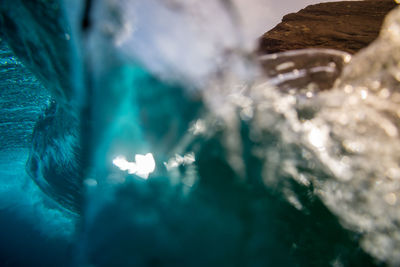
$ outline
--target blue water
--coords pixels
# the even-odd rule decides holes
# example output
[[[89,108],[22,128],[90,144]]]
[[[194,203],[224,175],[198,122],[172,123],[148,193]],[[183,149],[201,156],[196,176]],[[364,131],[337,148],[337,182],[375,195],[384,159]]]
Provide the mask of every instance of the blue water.
[[[62,212],[54,201],[48,198],[36,185],[26,171],[26,164],[31,144],[31,137],[34,126],[38,118],[43,112],[49,99],[49,95],[35,77],[23,65],[15,56],[2,39],[0,45],[0,86],[1,90],[0,103],[0,221],[1,228],[0,235],[0,266],[64,266],[68,261],[67,257],[74,229],[74,218]]]
[[[6,0],[0,3],[1,24],[0,67],[0,265],[11,266],[340,266],[372,266],[379,264],[360,247],[361,233],[346,228],[318,194],[318,182],[336,178],[324,161],[328,157],[321,148],[322,132],[307,130],[302,137],[290,122],[311,120],[317,111],[317,104],[308,110],[307,100],[317,94],[318,88],[305,94],[299,84],[304,65],[311,69],[306,78],[312,80],[314,70],[328,73],[333,82],[347,55],[326,51],[283,55],[264,59],[266,67],[271,62],[274,71],[289,65],[274,63],[275,57],[286,60],[299,56],[298,79],[289,77],[270,78],[290,94],[282,95],[268,84],[260,89],[255,81],[265,81],[252,57],[239,45],[239,52],[229,46],[240,44],[237,16],[229,1],[207,2],[203,5],[219,8],[205,13],[221,15],[221,27],[192,27],[190,14],[197,8],[187,3],[162,5],[157,1],[140,2],[143,13],[136,14],[149,28],[139,29],[142,39],[130,39],[134,24],[130,12],[135,10],[130,2],[118,1],[114,3],[86,1],[38,1]],[[170,26],[152,17],[160,13],[171,19],[171,33],[164,30]],[[219,35],[223,30],[233,31],[232,39],[222,40]],[[305,105],[298,111],[289,104],[296,100]],[[217,60],[203,51],[220,56]],[[193,34],[192,29],[199,30],[199,35]]]
[[[1,185],[0,194],[0,223],[1,227],[0,236],[0,265],[5,266],[66,266],[69,261],[67,257],[71,246],[71,238],[74,221],[70,218],[65,218],[50,200],[46,200],[41,192],[35,185],[27,175],[25,171],[25,163],[28,151],[23,149],[18,150],[4,150],[0,152],[0,181]]]
[[[188,147],[199,151],[196,155],[202,181],[190,195],[182,194],[180,186],[173,185],[167,177],[153,178],[148,184],[136,179],[122,185],[115,184],[117,192],[108,189],[100,190],[100,194],[104,193],[117,196],[118,201],[105,202],[94,216],[87,210],[88,223],[82,232],[75,230],[78,216],[40,190],[25,170],[32,143],[32,133],[36,122],[49,104],[50,96],[40,83],[13,54],[3,41],[2,46],[3,54],[10,58],[3,66],[7,74],[1,79],[3,90],[1,111],[4,122],[2,130],[3,145],[0,154],[0,249],[0,264],[8,266],[62,266],[79,265],[83,262],[99,266],[147,266],[155,264],[203,266],[209,264],[221,266],[235,264],[239,255],[240,263],[255,266],[291,266],[296,262],[301,265],[309,265],[308,255],[318,253],[317,265],[331,259],[338,252],[347,255],[347,249],[340,248],[340,244],[352,245],[347,234],[341,231],[335,219],[320,206],[310,206],[314,211],[314,217],[305,216],[286,203],[276,200],[274,195],[261,190],[252,193],[238,185],[231,184],[230,179],[235,176],[225,161],[219,135],[209,139],[195,138]],[[163,86],[158,80],[150,77],[148,73],[142,71],[133,79],[143,87],[150,87],[168,90],[174,98],[169,101],[182,101],[182,89],[178,87]],[[155,109],[151,97],[160,93],[156,90],[151,95],[139,94],[140,104],[149,109]],[[149,124],[145,129],[163,137],[163,131],[156,125]],[[189,165],[181,168],[181,175],[189,175],[193,170]],[[299,229],[309,229],[314,237],[307,239]],[[293,239],[301,249],[294,254],[290,246]],[[330,240],[334,245],[323,245],[316,236],[323,236],[323,240]],[[351,262],[364,259],[356,254],[345,260]],[[175,118],[170,114],[155,114],[155,118]],[[249,175],[255,177],[259,174],[255,167]],[[188,119],[194,114],[182,114]],[[105,199],[104,194],[97,199]],[[320,227],[319,220],[325,223]],[[202,109],[197,100],[196,105]],[[331,229],[327,233],[325,227]]]

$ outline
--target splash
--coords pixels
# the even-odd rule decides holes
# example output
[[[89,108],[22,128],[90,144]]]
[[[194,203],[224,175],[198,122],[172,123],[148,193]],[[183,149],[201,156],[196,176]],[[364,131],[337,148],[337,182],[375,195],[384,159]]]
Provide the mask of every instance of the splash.
[[[77,232],[79,243],[75,260],[78,265],[267,265],[276,266],[374,263],[374,259],[395,266],[400,263],[399,198],[399,94],[399,10],[389,15],[378,41],[354,57],[339,51],[311,49],[258,57],[251,53],[255,42],[249,30],[260,14],[238,1],[141,1],[105,0],[83,6],[78,1],[41,3],[37,6],[19,1],[5,1],[1,6],[2,18],[9,44],[34,72],[55,100],[35,127],[28,167],[33,179],[44,192],[64,207],[82,216],[82,229]],[[84,19],[86,27],[80,28],[78,11],[90,10]],[[35,23],[14,23],[20,14],[30,18]],[[58,22],[51,27],[46,27],[37,12],[42,10],[45,20]],[[133,162],[120,155],[136,155]],[[13,29],[19,29],[23,36],[15,36]],[[35,57],[34,49],[45,51]]]

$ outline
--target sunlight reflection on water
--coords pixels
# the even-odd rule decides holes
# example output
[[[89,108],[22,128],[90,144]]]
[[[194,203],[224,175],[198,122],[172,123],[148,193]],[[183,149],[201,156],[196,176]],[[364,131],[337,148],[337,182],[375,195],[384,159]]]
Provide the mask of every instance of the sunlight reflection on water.
[[[123,171],[127,171],[130,174],[134,174],[144,179],[147,179],[150,173],[152,173],[155,169],[155,161],[152,153],[147,153],[146,155],[136,154],[135,157],[135,162],[131,162],[127,160],[124,156],[119,156],[115,158],[114,157],[113,164],[119,168]]]

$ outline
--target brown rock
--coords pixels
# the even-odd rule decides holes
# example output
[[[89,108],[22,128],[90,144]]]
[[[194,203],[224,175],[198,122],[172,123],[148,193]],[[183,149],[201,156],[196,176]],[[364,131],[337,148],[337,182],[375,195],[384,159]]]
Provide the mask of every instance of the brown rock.
[[[290,50],[306,48],[328,48],[342,50],[353,54],[373,41],[378,35],[384,18],[388,12],[398,5],[392,0],[370,0],[368,1],[347,1],[323,3],[308,6],[296,13],[289,14],[283,17],[282,22],[261,37],[259,51],[262,54],[275,53]]]

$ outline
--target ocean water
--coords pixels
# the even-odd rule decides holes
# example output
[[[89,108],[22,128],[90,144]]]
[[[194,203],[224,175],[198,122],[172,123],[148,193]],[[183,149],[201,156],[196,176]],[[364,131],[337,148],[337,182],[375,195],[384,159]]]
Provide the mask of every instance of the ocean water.
[[[74,217],[63,213],[55,203],[42,193],[26,172],[26,163],[29,154],[32,132],[37,120],[44,110],[50,97],[36,78],[16,57],[3,40],[1,40],[0,48],[1,58],[0,85],[2,89],[1,94],[1,121],[0,184],[0,205],[1,242],[0,264],[4,266],[65,265],[74,230]]]
[[[158,0],[136,1],[113,0],[93,1],[40,1],[4,0],[0,5],[1,25],[0,62],[0,227],[0,266],[385,266],[397,266],[400,262],[399,165],[399,63],[399,10],[395,10],[386,20],[379,39],[354,57],[341,51],[310,49],[258,57],[252,53],[261,21],[272,21],[260,7],[279,10],[273,2],[253,0],[245,5],[243,1],[162,1]]]

